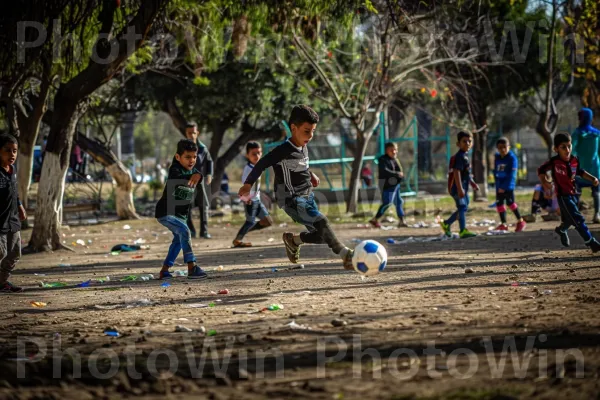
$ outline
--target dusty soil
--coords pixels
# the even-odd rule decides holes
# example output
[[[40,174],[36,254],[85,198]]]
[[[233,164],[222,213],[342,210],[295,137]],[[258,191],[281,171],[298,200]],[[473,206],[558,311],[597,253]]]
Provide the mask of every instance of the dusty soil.
[[[335,229],[348,245],[356,238],[380,240],[390,253],[387,270],[374,278],[362,279],[357,273],[345,271],[325,245],[302,247],[302,268],[288,263],[280,240],[284,230],[300,231],[300,226],[276,227],[247,236],[256,246],[248,249],[230,249],[230,243],[238,228],[222,222],[212,226],[213,240],[194,240],[200,265],[211,274],[205,282],[176,278],[165,288],[159,280],[140,281],[141,274],[157,274],[172,236],[159,224],[151,219],[127,223],[132,227],[126,231],[122,222],[63,230],[66,244],[82,239],[86,246],[74,244],[74,252],[24,255],[12,280],[28,289],[23,294],[2,296],[4,312],[0,322],[0,398],[108,398],[130,396],[185,398],[251,399],[256,398],[380,399],[445,398],[460,399],[599,398],[600,261],[587,250],[575,232],[571,230],[572,248],[563,249],[552,231],[556,223],[531,223],[527,232],[469,239],[405,244],[386,244],[386,238],[439,237],[439,228],[405,228],[386,231],[357,227],[357,223],[335,224]],[[141,237],[151,249],[132,253],[108,254],[113,244],[130,243]],[[39,281],[67,283],[63,288],[39,288]],[[120,338],[105,336],[106,327],[118,330]],[[284,309],[259,312],[273,304],[282,304]],[[78,288],[76,284],[92,279],[90,287]],[[426,348],[439,350],[439,354],[424,355]],[[47,303],[42,309],[32,306],[31,301]],[[139,277],[134,281],[119,281],[130,275]],[[179,325],[193,332],[175,332]],[[482,233],[489,228],[476,226],[473,230]],[[81,378],[76,374],[81,358]],[[226,288],[230,294],[215,294]]]

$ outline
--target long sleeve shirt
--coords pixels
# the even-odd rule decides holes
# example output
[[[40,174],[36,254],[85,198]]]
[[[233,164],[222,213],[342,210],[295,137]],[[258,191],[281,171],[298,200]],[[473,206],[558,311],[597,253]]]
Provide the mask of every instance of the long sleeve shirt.
[[[496,182],[496,189],[502,189],[506,191],[512,191],[515,189],[518,169],[518,160],[515,154],[510,150],[507,155],[503,157],[497,152],[495,156],[495,163],[494,174]]]
[[[163,193],[156,205],[155,212],[155,218],[160,218],[169,215],[174,216],[185,221],[187,220],[188,213],[193,201],[195,188],[188,187],[188,182],[192,175],[200,172],[194,167],[191,171],[186,169],[175,159],[169,170],[168,176]]]
[[[257,181],[252,185],[252,188],[250,192],[249,199],[259,199],[260,197],[260,176]],[[255,166],[252,163],[248,162],[244,168],[242,175],[242,183],[244,183],[250,174],[253,170]]]
[[[253,185],[267,168],[273,167],[275,177],[274,188],[276,197],[280,205],[285,203],[285,199],[292,198],[301,195],[305,195],[311,192],[312,188],[311,179],[311,174],[309,170],[309,161],[308,150],[306,146],[301,147],[297,147],[287,140],[259,160],[243,183]]]
[[[400,176],[403,172],[402,167],[400,163],[397,159],[389,157],[387,154],[385,154],[378,158],[378,164],[379,180],[384,182],[383,183],[382,189],[385,190],[392,188],[394,188],[401,183],[402,178]]]
[[[581,168],[577,157],[572,156],[568,162],[563,160],[558,156],[555,156],[538,168],[538,175],[545,175],[549,170],[551,172],[556,192],[558,196],[569,196],[578,194],[575,182],[575,176],[582,176],[586,171]]]
[[[0,167],[0,234],[4,234],[17,232],[21,230],[21,224],[18,213],[20,202],[18,197],[17,184],[17,169],[15,165],[11,165],[8,172],[3,168]]]

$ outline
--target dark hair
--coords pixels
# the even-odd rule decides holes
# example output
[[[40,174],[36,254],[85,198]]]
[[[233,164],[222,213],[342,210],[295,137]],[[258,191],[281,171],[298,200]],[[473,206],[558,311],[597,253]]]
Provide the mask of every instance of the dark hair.
[[[197,126],[196,122],[192,121],[188,121],[186,124],[186,129],[191,128],[197,128]]]
[[[496,145],[497,146],[501,144],[507,145],[507,147],[510,143],[508,138],[506,137],[502,137],[497,140]]]
[[[297,105],[292,109],[289,120],[289,126],[294,125],[299,126],[305,123],[315,124],[319,122],[319,117],[317,113],[313,109],[306,105]]]
[[[197,152],[198,148],[196,144],[191,140],[187,139],[183,139],[178,142],[177,147],[177,154],[181,155],[186,151],[190,151]]]
[[[560,144],[571,141],[571,136],[569,133],[561,132],[562,133],[557,133],[554,137],[553,141],[554,147],[558,147]]]
[[[246,153],[253,149],[260,149],[261,147],[261,146],[258,142],[254,141],[251,141],[246,144]]]
[[[0,148],[5,146],[7,143],[16,144],[18,145],[18,141],[16,137],[12,135],[5,133],[4,134],[0,134]]]
[[[391,147],[395,147],[396,145],[396,143],[392,142],[386,142],[385,144],[385,148],[386,150]]]
[[[460,142],[463,138],[467,137],[471,138],[474,136],[471,133],[463,131],[459,131],[457,135],[457,141]]]

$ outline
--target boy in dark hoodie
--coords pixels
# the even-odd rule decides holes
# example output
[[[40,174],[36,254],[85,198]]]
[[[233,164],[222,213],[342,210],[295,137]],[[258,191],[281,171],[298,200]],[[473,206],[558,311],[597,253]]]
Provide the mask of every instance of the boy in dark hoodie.
[[[583,108],[578,112],[579,121],[579,125],[571,135],[573,151],[573,155],[578,157],[581,167],[595,177],[600,176],[600,160],[599,156],[600,142],[600,131],[592,126],[593,116],[592,110],[588,108]],[[589,182],[577,177],[576,182],[580,190],[586,187],[591,187],[594,207],[594,214],[593,223],[600,223],[600,191],[598,186],[594,186]]]

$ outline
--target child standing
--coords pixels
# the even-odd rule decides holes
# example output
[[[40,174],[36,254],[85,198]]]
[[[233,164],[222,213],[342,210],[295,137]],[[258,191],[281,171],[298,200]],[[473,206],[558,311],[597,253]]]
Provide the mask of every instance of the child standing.
[[[11,293],[23,292],[22,288],[12,284],[8,280],[13,269],[20,258],[21,254],[21,238],[20,234],[21,226],[21,221],[26,220],[26,212],[18,197],[17,186],[17,176],[16,169],[14,164],[16,160],[18,152],[18,144],[17,140],[14,136],[7,134],[1,134],[0,137],[0,292]]]
[[[246,220],[244,224],[240,229],[236,237],[233,242],[233,247],[252,247],[251,243],[242,241],[245,235],[252,231],[263,229],[272,225],[272,220],[266,208],[260,199],[260,177],[252,186],[250,193],[245,206],[245,212]],[[242,176],[242,183],[244,183],[262,156],[262,149],[259,143],[255,142],[248,142],[246,146],[246,155],[248,162],[244,168]],[[258,222],[255,221],[258,217]]]
[[[496,146],[498,151],[495,156],[495,165],[494,172],[496,183],[496,207],[502,223],[495,229],[501,231],[508,231],[508,227],[506,217],[507,206],[512,210],[517,220],[516,233],[525,230],[526,224],[520,214],[517,203],[515,203],[514,192],[516,182],[518,167],[518,161],[516,156],[510,149],[510,143],[507,137],[503,137],[497,140]]]
[[[168,269],[173,266],[179,252],[183,249],[184,260],[188,265],[188,279],[203,279],[208,276],[197,264],[191,245],[191,234],[186,222],[194,197],[195,188],[202,182],[202,175],[195,168],[197,157],[197,144],[190,140],[184,139],[178,142],[176,155],[169,169],[169,173],[163,194],[156,206],[155,215],[159,222],[172,232],[174,237],[159,275],[160,279],[168,279],[173,278]]]
[[[400,194],[401,183],[404,177],[402,167],[397,158],[398,147],[395,143],[389,142],[385,146],[385,154],[378,158],[379,177],[381,192],[382,203],[375,216],[370,222],[374,227],[380,228],[379,218],[383,216],[392,203],[395,205],[397,214],[399,221],[398,227],[407,227],[405,220],[405,216],[403,208],[403,200]]]
[[[554,151],[558,154],[541,166],[538,170],[538,176],[542,185],[546,190],[550,190],[551,185],[546,178],[546,173],[550,171],[554,182],[561,214],[561,225],[554,230],[560,237],[563,246],[570,247],[570,240],[567,232],[570,226],[574,226],[589,248],[595,253],[600,251],[600,243],[593,237],[585,223],[585,220],[578,208],[578,195],[574,177],[579,176],[592,183],[595,188],[599,183],[598,179],[587,172],[580,167],[579,160],[571,154],[572,150],[571,138],[568,133],[557,133],[554,138]]]
[[[471,167],[468,153],[472,146],[473,140],[472,134],[462,131],[457,134],[457,145],[460,149],[451,159],[449,169],[448,185],[449,191],[455,202],[457,209],[448,219],[440,223],[445,234],[449,237],[452,235],[451,230],[451,226],[458,218],[459,222],[460,231],[459,235],[461,239],[470,238],[477,235],[467,230],[466,225],[466,213],[468,209],[469,202],[468,191],[469,185],[473,186],[474,190],[478,191],[480,187],[471,179]]]
[[[238,192],[239,196],[245,198],[251,191],[252,187],[265,169],[273,166],[275,177],[275,194],[279,205],[295,222],[304,225],[308,230],[298,235],[289,232],[283,233],[283,239],[288,257],[292,263],[297,263],[300,255],[300,246],[305,243],[320,244],[327,243],[334,253],[340,256],[346,269],[353,269],[352,264],[353,251],[345,246],[338,240],[329,223],[327,217],[321,214],[314,199],[313,187],[317,187],[319,183],[319,178],[309,170],[309,159],[307,145],[312,140],[319,118],[316,112],[306,105],[298,105],[293,108],[288,122],[291,130],[291,137],[268,154],[257,163]]]

